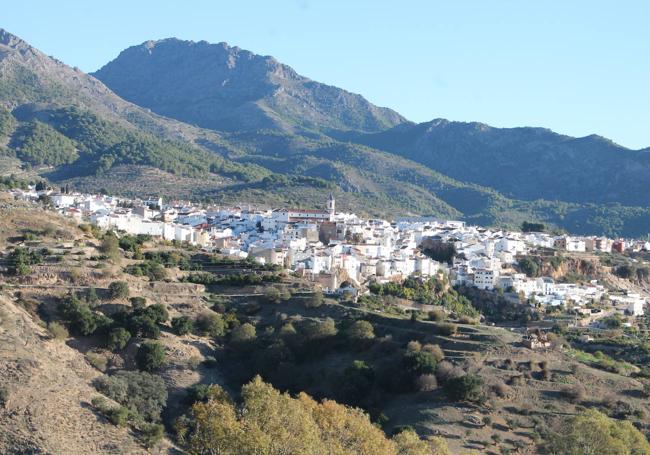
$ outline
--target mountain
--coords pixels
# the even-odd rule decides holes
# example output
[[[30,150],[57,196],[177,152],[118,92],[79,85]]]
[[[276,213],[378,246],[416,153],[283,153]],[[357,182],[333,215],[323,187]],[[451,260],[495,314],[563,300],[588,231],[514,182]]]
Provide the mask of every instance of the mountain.
[[[490,187],[512,198],[531,200],[538,198],[583,203],[618,203],[637,206],[650,206],[650,194],[645,190],[650,172],[650,154],[648,149],[637,151],[627,149],[605,138],[595,135],[579,138],[562,135],[540,128],[496,128],[480,123],[464,123],[438,119],[419,124],[403,124],[379,133],[364,135],[356,134],[354,140],[379,149],[389,151],[420,163],[456,179]]]
[[[311,80],[298,74],[291,68],[268,56],[262,56],[223,43],[215,44],[187,41],[171,38],[158,41],[149,41],[125,50],[114,60],[93,74],[125,99],[162,115],[210,129],[232,131],[265,129],[269,128],[289,131],[297,129],[333,130],[377,132],[405,122],[404,118],[390,109],[374,106],[361,96]]]
[[[155,194],[230,204],[318,207],[325,203],[323,194],[333,191],[342,210],[389,218],[411,215],[422,215],[463,219],[471,223],[512,227],[534,219],[578,233],[639,236],[649,233],[650,209],[638,199],[620,192],[621,201],[631,201],[629,205],[595,203],[593,198],[549,200],[538,199],[552,189],[534,187],[535,172],[524,169],[532,180],[519,179],[521,187],[529,185],[529,192],[516,192],[504,182],[517,176],[505,173],[491,161],[501,160],[499,143],[508,144],[507,159],[519,158],[511,150],[531,148],[544,155],[555,146],[545,136],[534,146],[532,135],[548,136],[559,144],[572,139],[535,129],[520,129],[527,133],[513,143],[514,132],[485,136],[472,130],[491,129],[477,123],[464,132],[462,127],[440,143],[437,159],[428,159],[430,152],[417,153],[421,144],[428,144],[427,130],[435,131],[434,125],[409,123],[392,111],[374,106],[359,96],[306,79],[275,60],[221,44],[193,43],[173,39],[146,43],[123,52],[120,57],[97,73],[107,84],[46,55],[8,32],[0,33],[0,175],[15,174],[25,179],[45,178],[56,185],[70,184],[76,189],[134,196]],[[585,145],[572,149],[575,156],[557,160],[576,170],[579,156],[592,148],[587,139]],[[596,145],[632,154],[603,140],[590,139]],[[148,101],[123,99],[146,92]],[[502,178],[479,180],[491,172]]]

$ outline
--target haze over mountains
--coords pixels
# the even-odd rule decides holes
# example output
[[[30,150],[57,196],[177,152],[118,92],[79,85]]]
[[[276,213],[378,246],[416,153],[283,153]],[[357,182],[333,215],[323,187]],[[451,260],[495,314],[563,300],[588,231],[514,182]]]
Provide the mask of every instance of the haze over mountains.
[[[163,187],[166,180],[183,181],[175,187],[191,196],[226,202],[247,202],[272,205],[322,205],[323,188],[336,191],[342,207],[390,217],[417,214],[462,218],[475,223],[512,225],[528,219],[542,220],[579,233],[605,233],[611,235],[644,235],[650,231],[650,194],[643,188],[650,174],[650,150],[632,151],[597,136],[573,138],[539,128],[498,129],[481,124],[436,120],[415,125],[390,109],[374,106],[361,96],[305,78],[278,61],[230,46],[172,39],[150,41],[127,49],[93,75],[87,75],[42,54],[4,30],[0,34],[0,105],[13,113],[4,120],[5,153],[36,165],[50,165],[44,175],[56,182],[69,182],[86,189],[103,187],[111,191],[145,191]],[[55,162],[37,160],[33,138],[37,120],[39,139],[47,130],[49,145],[71,141],[74,152]]]

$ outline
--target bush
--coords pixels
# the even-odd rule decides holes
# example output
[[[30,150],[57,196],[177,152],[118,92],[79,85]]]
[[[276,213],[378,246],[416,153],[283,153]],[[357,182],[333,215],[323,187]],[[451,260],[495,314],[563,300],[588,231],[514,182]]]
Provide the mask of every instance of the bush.
[[[431,352],[419,351],[408,351],[403,358],[403,362],[405,369],[413,375],[413,376],[427,374],[434,374],[436,370],[437,362]]]
[[[138,438],[143,445],[148,449],[152,448],[158,444],[162,439],[164,435],[164,426],[160,424],[150,423],[146,423],[140,426],[140,433]]]
[[[114,259],[118,256],[119,252],[119,242],[116,236],[111,232],[107,233],[103,236],[101,245],[99,249],[101,253],[110,258]]]
[[[131,338],[131,333],[123,327],[116,327],[111,330],[108,334],[107,339],[107,347],[113,351],[120,351],[126,347]]]
[[[189,317],[185,316],[179,316],[181,317],[176,317],[172,319],[171,324],[172,328],[177,335],[181,336],[186,335],[192,332],[194,326],[193,322]]]
[[[361,320],[362,321],[355,321],[346,331],[346,336],[352,341],[371,340],[375,338],[374,329],[370,322]]]
[[[197,316],[195,325],[198,331],[204,336],[217,337],[225,336],[226,331],[226,326],[222,316],[220,314],[209,311],[205,311]]]
[[[89,352],[86,356],[87,360],[92,366],[100,371],[105,372],[107,368],[108,364],[107,358],[103,355],[95,353]]]
[[[167,390],[163,379],[159,377],[145,372],[135,371],[121,371],[111,376],[103,376],[96,380],[94,384],[98,391],[115,401],[127,407],[129,410],[150,421],[156,421],[160,418],[160,414],[167,401]]]
[[[231,342],[237,344],[241,344],[250,342],[256,340],[256,329],[251,323],[245,323],[233,329],[231,335]]]
[[[107,412],[107,416],[110,422],[117,426],[121,427],[125,427],[127,425],[130,414],[128,408],[121,406],[116,408],[112,409]]]
[[[455,335],[457,332],[457,325],[452,323],[437,323],[436,326],[436,333],[443,336],[448,336]]]
[[[114,300],[127,298],[129,294],[129,290],[128,283],[124,281],[111,282],[108,288],[109,297]]]
[[[586,397],[586,391],[583,385],[577,384],[573,384],[575,385],[567,386],[561,390],[561,394],[566,398],[572,403],[577,404],[582,402]]]
[[[164,364],[166,356],[164,348],[161,344],[154,342],[143,342],[140,346],[136,355],[136,362],[140,370],[149,372],[157,370]]]
[[[435,390],[437,387],[437,381],[435,375],[431,374],[424,374],[419,376],[416,380],[416,386],[418,391],[423,392],[429,392]]]
[[[437,322],[443,322],[446,318],[446,313],[442,310],[440,310],[436,309],[429,312],[428,315],[429,320],[431,320]]]
[[[57,322],[53,321],[53,322],[48,323],[47,328],[51,335],[53,339],[61,341],[66,340],[69,336],[68,331],[65,326]]]
[[[129,302],[130,302],[133,309],[136,310],[141,309],[146,307],[146,298],[140,296],[130,297]]]
[[[315,291],[309,298],[305,299],[305,303],[304,304],[306,308],[316,308],[321,306],[324,302],[324,297],[322,292],[320,291]]]
[[[435,344],[426,344],[420,349],[423,351],[431,353],[436,361],[437,362],[441,362],[444,358],[445,357],[444,353],[442,349],[439,345]]]
[[[466,401],[477,402],[481,401],[483,397],[482,390],[483,381],[479,376],[472,374],[465,374],[465,375],[455,378],[448,379],[444,385],[444,391],[448,398],[453,401]]]

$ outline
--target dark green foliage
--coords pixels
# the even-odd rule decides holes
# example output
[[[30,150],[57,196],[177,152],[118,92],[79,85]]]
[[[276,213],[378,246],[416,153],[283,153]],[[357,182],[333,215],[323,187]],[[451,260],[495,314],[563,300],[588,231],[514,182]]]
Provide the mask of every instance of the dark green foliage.
[[[119,253],[119,241],[113,232],[109,232],[104,235],[99,250],[106,256],[112,259],[116,258]]]
[[[411,373],[414,378],[423,374],[434,374],[436,370],[437,362],[433,354],[431,352],[421,351],[410,351],[405,354],[403,358],[403,364],[405,369]]]
[[[12,134],[15,128],[17,123],[15,119],[10,112],[4,109],[0,108],[0,137],[4,136],[8,136]]]
[[[172,328],[176,334],[180,336],[188,334],[192,332],[194,325],[192,319],[187,316],[179,316],[181,317],[176,317],[172,319],[171,324]]]
[[[371,323],[367,321],[360,320],[353,323],[346,329],[345,333],[350,341],[355,342],[371,340],[375,338],[374,329]]]
[[[62,317],[68,324],[72,332],[76,335],[81,335],[86,336],[91,335],[100,327],[105,327],[111,322],[104,316],[93,312],[86,303],[82,301],[72,294],[62,300],[58,305],[58,310]]]
[[[243,273],[228,275],[221,278],[209,273],[192,273],[184,279],[189,282],[198,284],[209,285],[240,286],[255,285],[266,283],[276,283],[281,281],[281,277],[278,275],[274,275],[250,273]]]
[[[164,347],[160,344],[156,342],[149,341],[141,344],[136,355],[136,362],[140,370],[150,372],[157,370],[164,364],[166,356]]]
[[[146,423],[141,425],[139,429],[140,431],[138,437],[139,441],[147,448],[152,448],[158,444],[162,440],[164,436],[165,430],[163,425],[154,423]]]
[[[470,300],[472,305],[480,311],[485,316],[491,320],[496,322],[513,321],[527,322],[533,318],[533,314],[529,305],[522,304],[514,302],[497,293],[483,290],[474,287],[462,286],[457,289],[458,293]]]
[[[36,250],[29,250],[25,248],[17,248],[8,255],[8,270],[10,274],[22,276],[31,273],[31,269],[30,266],[42,263],[48,251],[44,249]]]
[[[648,278],[650,277],[650,268],[646,266],[640,266],[629,264],[624,264],[619,266],[614,269],[614,273],[618,276],[629,280],[634,281],[641,283],[648,282]]]
[[[540,265],[536,259],[536,258],[529,256],[522,257],[518,261],[518,265],[522,272],[526,274],[529,277],[536,277],[540,276]]]
[[[415,277],[408,278],[401,283],[390,282],[383,284],[374,283],[370,284],[369,289],[371,292],[380,296],[386,295],[398,297],[430,305],[439,305],[444,307],[449,311],[459,315],[464,315],[472,317],[478,317],[479,313],[471,304],[470,300],[459,294],[455,289],[450,288],[443,277],[438,276],[426,279]]]
[[[218,337],[225,335],[226,326],[222,316],[216,312],[207,311],[198,315],[195,322],[195,326],[198,332],[205,336]]]
[[[74,162],[78,158],[78,154],[76,150],[75,143],[48,125],[37,121],[33,121],[19,129],[12,142],[12,146],[17,150],[17,154],[20,159],[34,165],[46,165],[57,166]]]
[[[107,347],[114,351],[120,351],[126,347],[131,338],[131,335],[129,331],[122,327],[116,327],[109,331],[107,338]]]
[[[424,254],[437,261],[443,263],[447,263],[451,264],[457,253],[455,245],[453,242],[444,242],[441,240],[428,237],[425,237],[421,243],[420,248]]]
[[[546,226],[542,223],[537,223],[525,221],[522,224],[521,228],[522,232],[543,232],[546,230]]]
[[[134,296],[129,299],[130,302],[133,309],[136,310],[142,309],[146,307],[146,300],[144,297],[138,296]]]
[[[96,380],[95,385],[98,391],[126,407],[131,411],[150,421],[158,421],[160,417],[160,413],[167,401],[167,391],[163,379],[158,376],[139,371],[120,371],[111,376],[103,376]]]
[[[159,324],[166,322],[169,317],[166,307],[162,304],[155,304],[147,307],[139,306],[134,309],[132,313],[127,317],[125,323],[126,327],[133,336],[138,336],[155,339],[160,336],[160,331]]]
[[[109,284],[108,291],[110,298],[114,300],[127,298],[129,294],[129,290],[128,283],[124,281],[116,281]]]
[[[444,391],[448,398],[453,401],[465,401],[478,402],[483,399],[483,393],[482,389],[483,383],[482,379],[478,376],[474,374],[466,374],[455,378],[448,379],[444,384]]]
[[[341,380],[341,386],[344,399],[348,402],[355,404],[361,404],[363,400],[369,393],[372,389],[374,383],[375,375],[374,369],[363,361],[356,360],[344,370]]]

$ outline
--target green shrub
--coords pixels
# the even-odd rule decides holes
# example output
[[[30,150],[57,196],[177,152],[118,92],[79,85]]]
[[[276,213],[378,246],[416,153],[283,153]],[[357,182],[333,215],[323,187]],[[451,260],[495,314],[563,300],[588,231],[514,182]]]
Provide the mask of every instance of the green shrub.
[[[131,333],[123,327],[116,327],[109,332],[107,338],[107,347],[114,351],[120,351],[126,347],[131,338]]]
[[[466,375],[448,379],[444,385],[444,391],[448,398],[453,401],[463,401],[480,402],[483,397],[482,387],[483,383],[482,379],[478,376],[473,374],[464,374]]]
[[[51,335],[55,340],[63,341],[69,337],[69,333],[65,326],[55,321],[48,323],[47,328]]]
[[[119,427],[123,427],[127,425],[130,414],[128,409],[124,406],[120,406],[109,411],[107,416],[110,422]]]
[[[193,329],[193,321],[187,316],[179,316],[181,317],[176,317],[172,319],[171,324],[172,328],[177,335],[182,336],[191,333]]]
[[[457,333],[457,325],[452,323],[437,323],[435,327],[436,327],[436,333],[445,336],[449,336],[453,335]]]
[[[352,341],[371,340],[375,338],[374,329],[371,323],[367,321],[361,320],[355,322],[349,326],[345,332],[346,336]]]
[[[108,363],[107,358],[103,355],[95,353],[90,352],[85,355],[87,359],[92,366],[102,372],[106,371]]]
[[[123,281],[111,282],[108,288],[109,297],[114,300],[127,298],[129,295],[129,287],[127,282]]]
[[[168,396],[166,387],[163,379],[159,377],[145,372],[137,371],[119,371],[115,375],[109,376],[103,376],[96,380],[94,384],[98,391],[149,421],[158,421],[162,410],[166,403]]]
[[[158,444],[162,439],[164,435],[164,426],[160,424],[150,423],[146,423],[140,426],[138,438],[143,445],[147,448],[152,448]]]
[[[225,335],[226,327],[223,317],[219,314],[209,311],[205,311],[197,316],[195,324],[196,329],[205,336],[216,337],[220,337]]]
[[[165,349],[161,344],[154,342],[145,342],[140,345],[136,355],[136,362],[140,370],[149,372],[157,370],[164,364],[166,357]]]

